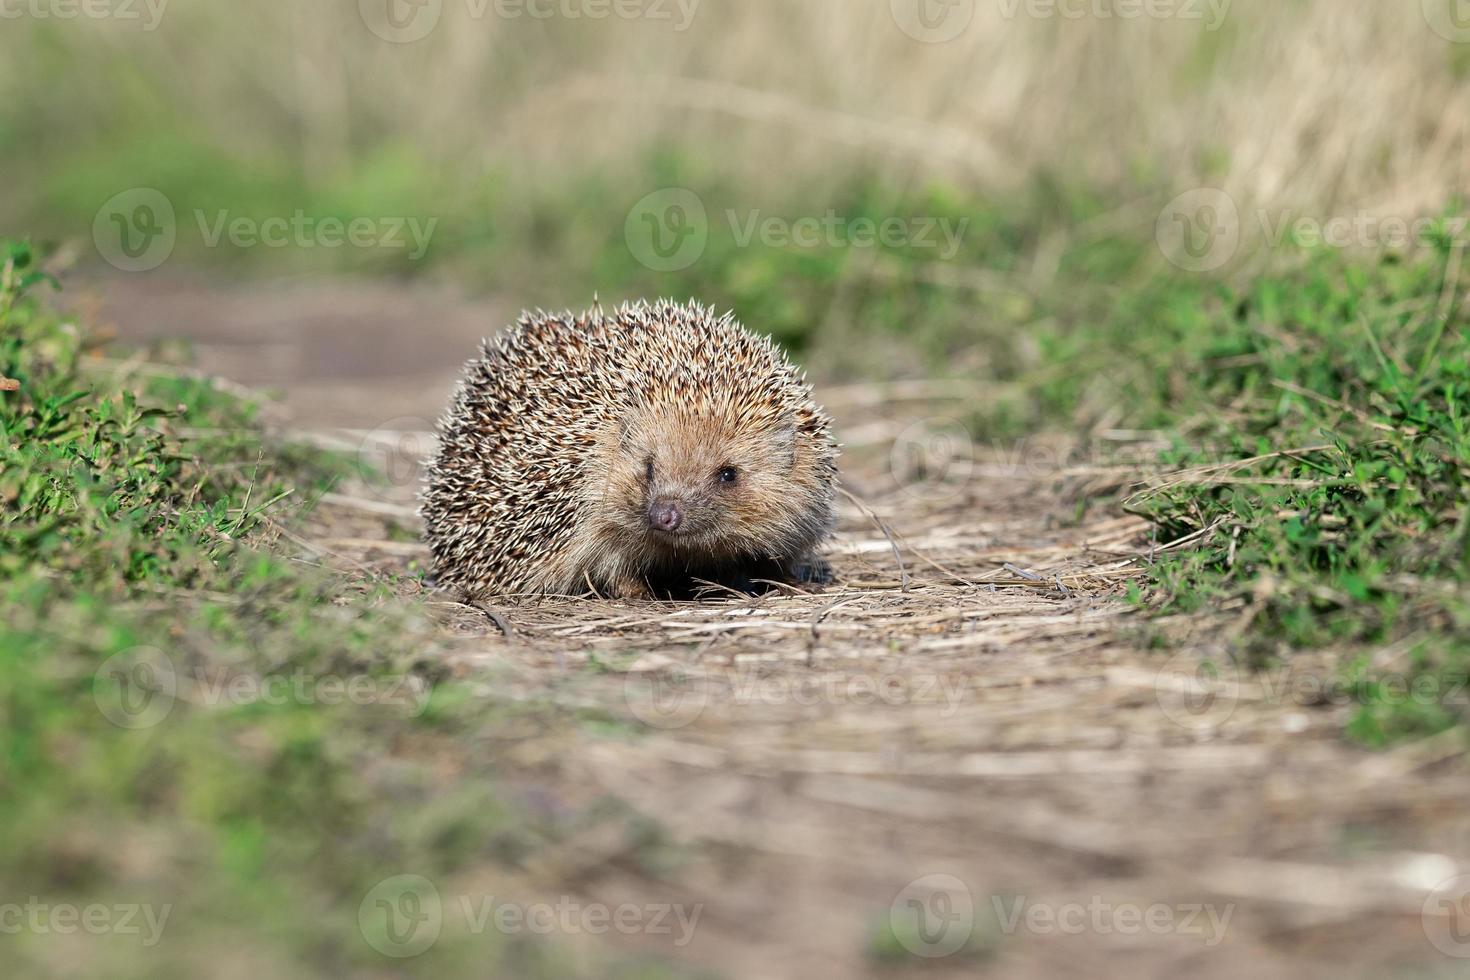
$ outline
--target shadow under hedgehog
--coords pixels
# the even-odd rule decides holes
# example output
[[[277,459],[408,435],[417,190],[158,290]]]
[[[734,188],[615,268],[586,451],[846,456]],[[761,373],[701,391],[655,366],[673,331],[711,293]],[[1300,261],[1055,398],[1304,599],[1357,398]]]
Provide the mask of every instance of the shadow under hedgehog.
[[[752,592],[764,581],[821,585],[831,576],[818,552],[833,524],[837,450],[828,416],[812,399],[810,384],[773,343],[708,307],[663,301],[579,314],[527,314],[468,363],[449,410],[440,423],[440,447],[429,469],[421,510],[438,584],[473,596],[595,593],[620,599],[692,595],[703,581]]]

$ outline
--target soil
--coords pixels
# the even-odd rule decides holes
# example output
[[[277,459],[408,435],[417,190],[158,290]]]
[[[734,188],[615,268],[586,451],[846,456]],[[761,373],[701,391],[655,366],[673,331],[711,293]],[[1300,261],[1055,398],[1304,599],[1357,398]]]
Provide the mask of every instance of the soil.
[[[1125,513],[1063,439],[998,450],[976,447],[947,420],[966,414],[953,384],[822,386],[817,392],[838,419],[849,491],[832,557],[837,582],[823,592],[639,603],[576,599],[471,606],[431,593],[453,672],[495,698],[549,699],[608,722],[533,733],[506,751],[506,766],[533,774],[550,807],[611,799],[657,829],[659,861],[627,838],[593,831],[534,868],[526,887],[544,895],[701,909],[694,933],[594,939],[720,976],[1291,977],[1463,976],[1470,966],[1470,941],[1458,942],[1452,904],[1470,884],[1470,830],[1464,738],[1459,733],[1375,753],[1343,738],[1354,705],[1320,688],[1333,674],[1326,661],[1297,661],[1290,672],[1237,673],[1227,657],[1239,614],[1157,620],[1125,600],[1126,582],[1160,551],[1146,523]],[[415,485],[436,417],[474,343],[512,318],[514,305],[435,290],[351,283],[287,283],[234,287],[142,277],[98,281],[89,299],[125,340],[188,336],[203,370],[280,393],[281,421],[300,437],[365,453],[393,474],[389,486],[343,491],[321,506],[309,543],[350,575],[402,571],[426,554],[412,533]]]

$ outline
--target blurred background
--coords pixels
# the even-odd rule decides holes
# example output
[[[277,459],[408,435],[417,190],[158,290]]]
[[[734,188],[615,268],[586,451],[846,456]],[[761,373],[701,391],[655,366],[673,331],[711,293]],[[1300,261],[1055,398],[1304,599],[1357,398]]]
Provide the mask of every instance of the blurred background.
[[[564,308],[645,295],[695,295],[740,313],[834,375],[918,374],[956,365],[980,379],[1013,377],[1057,317],[1073,326],[1094,314],[1047,292],[1073,274],[1118,282],[1150,273],[1169,258],[1155,238],[1190,233],[1204,250],[1228,229],[1227,250],[1201,263],[1226,274],[1248,265],[1285,220],[1438,216],[1465,187],[1470,26],[1453,0],[1148,0],[743,0],[339,0],[319,4],[100,0],[74,8],[59,0],[14,0],[0,44],[0,137],[6,176],[0,223],[63,244],[104,273],[137,268],[134,290],[197,272],[215,282],[341,275],[445,284],[472,296],[504,296],[511,307]],[[139,259],[102,254],[124,224],[144,243],[142,188],[161,193],[173,236]],[[913,221],[873,247],[848,247],[860,219]],[[813,236],[764,234],[762,222],[825,221],[830,213],[841,225]],[[698,229],[682,255],[653,256],[650,228],[671,237]],[[329,221],[364,222],[357,243],[344,243]]]

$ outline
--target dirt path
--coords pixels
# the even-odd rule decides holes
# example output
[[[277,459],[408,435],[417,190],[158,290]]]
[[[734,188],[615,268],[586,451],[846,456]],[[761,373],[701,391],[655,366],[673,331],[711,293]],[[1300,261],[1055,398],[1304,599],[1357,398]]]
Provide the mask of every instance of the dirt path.
[[[647,819],[664,854],[599,827],[528,873],[528,890],[600,903],[666,903],[700,915],[687,943],[673,933],[604,939],[729,977],[908,975],[1241,977],[1464,976],[1470,951],[1432,890],[1470,869],[1463,741],[1434,740],[1375,755],[1340,739],[1350,705],[1319,697],[1307,680],[1332,677],[1305,664],[1293,675],[1226,676],[1201,695],[1196,668],[1205,655],[1223,656],[1231,621],[1147,622],[1120,599],[1126,579],[1154,550],[1144,523],[1100,505],[1082,510],[1060,446],[1037,442],[1018,454],[976,450],[942,420],[965,412],[943,385],[818,389],[839,421],[847,483],[872,511],[845,506],[833,561],[840,584],[824,593],[684,604],[571,601],[480,609],[440,606],[455,672],[494,698],[550,699],[604,723],[530,734],[506,751],[508,764],[533,774],[554,805],[606,798]],[[203,368],[282,391],[291,426],[326,444],[359,448],[388,462],[394,485],[333,500],[323,507],[314,543],[344,566],[399,571],[424,551],[394,526],[412,526],[413,483],[431,423],[473,341],[505,320],[509,309],[429,294],[329,286],[230,292],[136,280],[105,285],[99,307],[128,339],[154,332],[197,337]],[[1145,629],[1163,631],[1184,646],[1151,653],[1138,642]]]

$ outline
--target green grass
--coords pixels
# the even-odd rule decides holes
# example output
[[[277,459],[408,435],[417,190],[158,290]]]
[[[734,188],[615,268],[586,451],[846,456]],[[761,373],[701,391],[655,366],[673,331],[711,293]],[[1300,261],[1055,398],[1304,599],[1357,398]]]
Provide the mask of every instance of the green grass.
[[[1249,624],[1240,647],[1251,664],[1265,667],[1304,647],[1338,649],[1361,705],[1350,731],[1369,743],[1436,731],[1467,720],[1461,691],[1470,662],[1470,426],[1470,354],[1462,296],[1445,277],[1460,261],[1442,249],[1407,261],[1393,257],[1371,264],[1318,255],[1292,274],[1262,277],[1248,288],[1205,307],[1201,329],[1216,339],[1210,353],[1189,367],[1193,394],[1158,410],[1160,421],[1201,414],[1192,449],[1170,454],[1177,464],[1262,458],[1229,473],[1238,483],[1218,483],[1218,472],[1174,488],[1153,490],[1134,499],[1135,507],[1173,535],[1208,529],[1203,548],[1156,568],[1154,581],[1173,607],[1187,608],[1200,602],[1243,604]],[[1386,698],[1379,673],[1417,686],[1423,697]],[[1369,666],[1368,655],[1393,644],[1398,650],[1389,661]]]
[[[277,536],[347,465],[273,442],[256,421],[256,407],[187,375],[124,375],[89,358],[87,333],[41,301],[49,286],[28,246],[0,244],[0,374],[20,384],[0,397],[0,820],[0,901],[46,916],[57,907],[139,908],[162,928],[155,946],[146,932],[22,927],[3,936],[7,976],[183,977],[247,971],[269,976],[579,975],[558,944],[466,928],[457,903],[587,824],[627,818],[604,807],[570,807],[557,820],[533,819],[521,809],[523,794],[482,747],[537,726],[578,724],[547,705],[518,705],[476,695],[441,675],[431,626],[411,603],[390,599],[387,584],[352,582],[291,558]],[[432,948],[411,960],[386,957],[370,945],[358,908],[376,883],[404,873],[434,881],[444,902],[444,934]],[[610,966],[618,976],[664,975],[645,963]]]
[[[1039,341],[1045,359],[1020,383],[1057,420],[1084,412],[1100,378],[1125,427],[1159,428],[1174,442],[1159,462],[1173,468],[1206,467],[1133,493],[1126,506],[1157,523],[1162,543],[1200,532],[1199,545],[1160,561],[1149,570],[1150,606],[1162,612],[1231,611],[1235,659],[1251,669],[1288,670],[1294,651],[1322,648],[1336,653],[1342,676],[1320,679],[1349,693],[1357,709],[1348,731],[1369,745],[1436,732],[1468,720],[1463,688],[1470,666],[1470,349],[1460,257],[1443,241],[1425,252],[1373,258],[1324,250],[1271,255],[1271,269],[1237,285],[1172,273],[1151,276],[1118,297],[1115,307],[1088,330],[1064,322]]]
[[[588,169],[550,186],[529,187],[498,170],[440,174],[410,148],[387,146],[365,155],[341,172],[314,176],[273,157],[247,159],[225,155],[187,134],[149,131],[141,141],[117,137],[83,153],[57,158],[36,177],[18,221],[47,241],[77,242],[89,257],[97,254],[89,235],[99,206],[127,188],[156,188],[173,208],[176,245],[163,270],[201,268],[239,274],[305,273],[413,277],[448,276],[472,289],[512,293],[521,307],[557,309],[590,305],[595,292],[606,301],[652,296],[694,297],[732,310],[791,348],[857,380],[879,370],[934,371],[985,337],[990,349],[981,369],[987,378],[1004,377],[1035,355],[1023,338],[992,326],[1033,324],[1041,301],[1025,283],[1025,264],[1042,239],[1106,211],[1107,199],[1043,180],[1014,198],[986,202],[933,183],[898,192],[882,173],[856,173],[837,183],[805,181],[763,196],[720,176],[701,157],[670,147],[652,151],[631,172]],[[220,214],[253,222],[292,217],[299,211],[306,221],[399,218],[436,222],[426,255],[414,260],[408,247],[240,247],[226,234],[210,245]],[[696,262],[672,273],[643,265],[626,235],[629,212],[646,195],[665,188],[688,188],[703,204],[708,241]],[[825,219],[830,210],[846,229],[909,214],[925,220],[904,241],[866,248],[743,240],[755,221]],[[1144,252],[1143,244],[1114,238],[1069,253],[1066,259],[1089,277],[1105,277]],[[974,290],[929,282],[925,273],[940,266],[983,270],[1003,288]],[[854,354],[853,338],[879,339],[879,349]],[[964,229],[955,254],[938,228]],[[1019,398],[1017,431],[1030,416]]]

